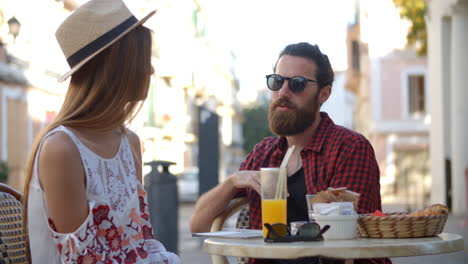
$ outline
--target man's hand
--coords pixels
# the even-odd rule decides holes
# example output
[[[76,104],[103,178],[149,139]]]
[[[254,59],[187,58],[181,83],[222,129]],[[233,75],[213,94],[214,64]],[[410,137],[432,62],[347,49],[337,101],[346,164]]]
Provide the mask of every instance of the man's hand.
[[[260,179],[260,171],[238,171],[231,175],[228,179],[233,185],[234,187],[238,189],[247,188],[251,188],[258,192],[260,194],[261,194]]]

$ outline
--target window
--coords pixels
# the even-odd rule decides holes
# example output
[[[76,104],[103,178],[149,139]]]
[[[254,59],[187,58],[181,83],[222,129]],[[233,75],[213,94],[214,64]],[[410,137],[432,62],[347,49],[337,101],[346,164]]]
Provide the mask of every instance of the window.
[[[359,45],[358,41],[352,41],[352,69],[359,73],[360,70],[360,54]]]
[[[424,114],[426,113],[425,94],[425,78],[423,74],[419,75],[408,75],[408,111],[411,116]]]

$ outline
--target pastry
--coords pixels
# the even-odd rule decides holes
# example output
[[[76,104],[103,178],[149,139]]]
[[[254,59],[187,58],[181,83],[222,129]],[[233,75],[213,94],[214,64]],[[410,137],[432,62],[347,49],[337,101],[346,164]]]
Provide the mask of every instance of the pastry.
[[[448,207],[444,205],[440,204],[434,204],[429,207],[422,210],[419,210],[415,212],[408,214],[411,216],[424,216],[439,215],[448,214]]]

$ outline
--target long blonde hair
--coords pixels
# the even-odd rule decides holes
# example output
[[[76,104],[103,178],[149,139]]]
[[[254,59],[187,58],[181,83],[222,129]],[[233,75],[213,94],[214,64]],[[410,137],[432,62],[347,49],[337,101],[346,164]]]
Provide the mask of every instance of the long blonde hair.
[[[42,138],[51,130],[61,125],[76,128],[92,129],[98,131],[103,131],[118,128],[125,133],[124,125],[133,119],[141,107],[141,103],[147,95],[152,71],[151,66],[151,33],[149,29],[143,26],[139,26],[101,52],[72,75],[68,90],[65,96],[64,102],[55,120],[38,134],[33,146],[27,166],[23,200],[24,209],[23,218],[23,230],[28,242],[27,229],[27,214],[29,189],[34,167],[34,162]]]

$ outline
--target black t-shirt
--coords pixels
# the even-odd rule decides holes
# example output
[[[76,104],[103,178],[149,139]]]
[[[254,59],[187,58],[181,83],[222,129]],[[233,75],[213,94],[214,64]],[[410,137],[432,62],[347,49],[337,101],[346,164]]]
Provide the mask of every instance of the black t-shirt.
[[[287,178],[287,184],[289,195],[287,201],[287,220],[288,224],[294,221],[309,221],[308,216],[308,210],[306,200],[306,189],[305,184],[304,171],[301,167],[297,172]],[[278,264],[316,264],[320,263],[318,257],[307,257],[309,258],[292,259],[272,260],[271,263]]]
[[[309,221],[308,215],[308,211],[306,199],[306,188],[305,184],[304,171],[301,167],[297,172],[290,176],[287,180],[287,185],[289,196],[287,199],[287,220],[288,224],[295,221]]]

